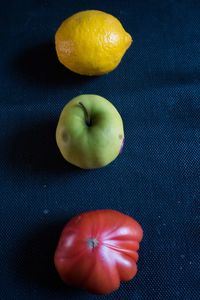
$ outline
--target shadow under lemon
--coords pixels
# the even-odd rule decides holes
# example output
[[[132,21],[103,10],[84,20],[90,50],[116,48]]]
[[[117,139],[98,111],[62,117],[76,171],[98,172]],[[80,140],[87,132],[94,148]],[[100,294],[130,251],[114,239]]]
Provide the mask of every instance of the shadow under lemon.
[[[59,61],[56,53],[54,41],[49,41],[44,43],[35,45],[24,49],[14,58],[13,65],[13,69],[16,75],[21,77],[26,81],[30,82],[35,85],[35,84],[40,85],[47,88],[62,87],[68,88],[75,87],[79,87],[89,81],[94,80],[96,76],[85,76],[77,74],[71,71],[62,65]]]

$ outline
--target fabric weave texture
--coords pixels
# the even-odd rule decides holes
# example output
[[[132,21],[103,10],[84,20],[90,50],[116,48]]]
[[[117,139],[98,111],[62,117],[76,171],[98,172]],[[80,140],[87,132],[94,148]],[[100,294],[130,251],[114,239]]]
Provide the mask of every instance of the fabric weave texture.
[[[1,3],[1,42],[0,99],[1,140],[0,147],[1,162],[0,171],[1,235],[1,283],[0,296],[1,300],[79,299],[86,300],[99,299],[130,300],[200,300],[200,272],[200,0],[149,0],[99,1],[95,0],[59,1],[44,0],[36,1],[9,0]],[[95,296],[82,291],[64,286],[57,275],[53,263],[53,255],[63,226],[71,217],[85,211],[111,207],[135,218],[144,228],[144,236],[139,253],[138,274],[131,282],[122,283],[119,290],[108,296]],[[76,95],[88,93],[100,95],[106,98],[116,106],[124,120],[125,140],[123,151],[117,159],[107,167],[96,170],[81,170],[65,162],[61,156],[55,142],[55,130],[60,113],[65,104]],[[98,9],[110,13],[119,18],[127,32],[133,36],[133,43],[125,55],[117,69],[106,75],[98,77],[86,77],[77,75],[64,68],[57,60],[54,45],[54,35],[61,22],[75,12],[88,9]]]

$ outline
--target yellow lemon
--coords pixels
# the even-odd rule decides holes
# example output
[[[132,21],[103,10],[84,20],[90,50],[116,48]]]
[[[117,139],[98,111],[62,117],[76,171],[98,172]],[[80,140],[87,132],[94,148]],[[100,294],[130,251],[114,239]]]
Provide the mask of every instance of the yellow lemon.
[[[60,62],[72,71],[84,75],[99,75],[110,72],[117,67],[126,51],[132,43],[132,38],[125,30],[119,20],[110,14],[96,10],[88,10],[79,12],[66,19],[60,26],[57,31],[55,37],[56,51]]]

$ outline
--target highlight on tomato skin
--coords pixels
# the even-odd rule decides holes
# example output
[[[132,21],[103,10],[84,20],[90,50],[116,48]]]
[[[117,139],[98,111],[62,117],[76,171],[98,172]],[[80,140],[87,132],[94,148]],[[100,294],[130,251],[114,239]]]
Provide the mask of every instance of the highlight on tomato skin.
[[[108,209],[85,212],[71,219],[65,226],[61,234],[54,256],[54,261],[56,269],[61,279],[68,285],[81,288],[95,294],[108,294],[118,289],[121,281],[129,281],[137,274],[137,266],[139,245],[143,237],[143,230],[139,223],[131,217],[115,210]]]

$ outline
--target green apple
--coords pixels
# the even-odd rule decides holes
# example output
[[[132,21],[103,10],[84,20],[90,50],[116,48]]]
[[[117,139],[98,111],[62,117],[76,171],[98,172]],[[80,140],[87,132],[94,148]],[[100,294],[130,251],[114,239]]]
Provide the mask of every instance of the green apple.
[[[72,164],[84,169],[90,169],[99,168],[105,166],[114,160],[118,155],[123,147],[124,137],[123,122],[121,117],[116,108],[109,101],[102,97],[97,95],[86,94],[78,96],[68,102],[62,111],[60,116],[56,130],[56,141],[61,153],[65,159]]]

